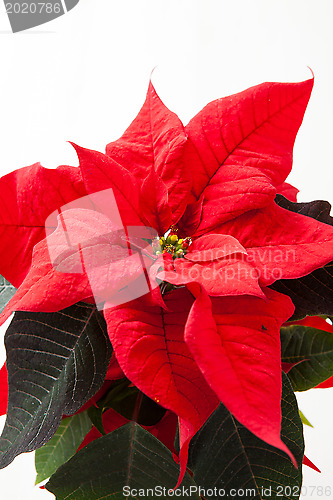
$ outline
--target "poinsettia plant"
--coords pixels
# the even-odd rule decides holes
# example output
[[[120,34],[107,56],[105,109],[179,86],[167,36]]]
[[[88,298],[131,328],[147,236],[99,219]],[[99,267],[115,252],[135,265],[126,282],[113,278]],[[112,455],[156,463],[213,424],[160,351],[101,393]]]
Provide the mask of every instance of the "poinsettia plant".
[[[296,203],[297,190],[285,182],[292,166],[292,150],[312,89],[313,79],[298,83],[264,83],[241,93],[211,102],[184,127],[178,117],[164,106],[151,83],[142,109],[120,139],[107,145],[106,154],[75,146],[80,167],[61,166],[51,171],[37,164],[13,172],[0,179],[1,209],[0,271],[3,277],[1,324],[15,313],[5,335],[7,359],[0,372],[0,411],[7,415],[0,441],[0,468],[9,465],[18,454],[34,450],[38,484],[49,478],[46,487],[58,499],[136,498],[144,495],[219,498],[233,491],[249,498],[282,497],[299,498],[302,476],[302,463],[317,468],[304,454],[302,418],[293,392],[333,385],[333,327],[327,320],[333,313],[333,226],[328,202]]]

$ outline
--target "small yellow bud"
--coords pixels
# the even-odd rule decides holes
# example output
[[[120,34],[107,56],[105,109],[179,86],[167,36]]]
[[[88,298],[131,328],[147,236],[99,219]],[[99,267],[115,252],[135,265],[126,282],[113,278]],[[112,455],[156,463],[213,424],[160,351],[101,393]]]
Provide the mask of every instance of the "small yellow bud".
[[[161,238],[160,238],[159,242],[162,247],[164,244],[164,240],[165,242],[164,237],[163,237]]]
[[[178,241],[178,239],[177,235],[173,234],[170,238],[172,243],[174,243]]]
[[[183,239],[179,239],[178,242],[179,245],[182,245],[183,241]]]

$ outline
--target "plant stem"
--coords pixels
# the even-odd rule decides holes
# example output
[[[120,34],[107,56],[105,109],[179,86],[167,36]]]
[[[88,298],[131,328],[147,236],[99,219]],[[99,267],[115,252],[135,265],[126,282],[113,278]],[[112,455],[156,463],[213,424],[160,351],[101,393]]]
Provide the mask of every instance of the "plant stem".
[[[142,402],[143,398],[143,393],[140,391],[137,397],[133,412],[132,419],[132,421],[137,422],[138,422],[138,418]]]

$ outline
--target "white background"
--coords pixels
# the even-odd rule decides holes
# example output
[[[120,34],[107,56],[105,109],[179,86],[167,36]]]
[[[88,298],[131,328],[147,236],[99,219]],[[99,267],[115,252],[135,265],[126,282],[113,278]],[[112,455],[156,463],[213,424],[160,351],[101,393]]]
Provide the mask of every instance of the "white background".
[[[299,200],[304,201],[321,198],[332,202],[333,64],[333,2],[329,0],[167,0],[80,0],[78,6],[64,16],[41,27],[12,35],[2,1],[0,7],[0,165],[1,175],[39,160],[46,167],[54,168],[60,164],[77,164],[76,156],[67,141],[71,140],[85,147],[103,151],[106,143],[117,138],[135,116],[143,102],[151,70],[156,66],[153,81],[162,99],[185,123],[210,100],[239,91],[263,81],[297,81],[311,77],[308,65],[315,72],[315,86],[309,107],[295,146],[294,169],[289,180],[301,190]],[[313,390],[299,395],[300,407],[316,428],[306,430],[306,453],[322,471],[321,475],[304,467],[304,486],[331,486],[333,499],[332,423],[333,409],[333,390]],[[34,488],[33,453],[18,457],[7,469],[0,471],[0,500],[29,500],[55,498],[50,493]],[[312,491],[308,488],[306,498],[321,497],[319,490]]]

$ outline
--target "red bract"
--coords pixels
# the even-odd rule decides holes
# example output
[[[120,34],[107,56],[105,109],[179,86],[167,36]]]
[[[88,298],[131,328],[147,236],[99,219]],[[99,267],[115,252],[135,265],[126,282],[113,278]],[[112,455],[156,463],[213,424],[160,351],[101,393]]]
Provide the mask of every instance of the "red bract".
[[[285,326],[297,325],[306,326],[311,328],[315,328],[333,334],[333,325],[329,323],[323,318],[319,316],[307,316],[307,317],[301,320],[288,322]]]
[[[277,193],[282,195],[289,200],[293,202],[297,202],[297,195],[299,191],[297,188],[285,182],[280,186],[277,189]]]
[[[160,307],[147,305],[145,299],[139,299],[119,308],[105,308],[104,314],[115,353],[119,363],[126,376],[142,391],[155,401],[178,415],[180,427],[180,443],[181,447],[180,460],[184,474],[187,458],[187,451],[190,439],[198,430],[212,412],[217,406],[219,401],[217,395],[212,391],[192,356],[189,349],[184,340],[184,327],[192,303],[191,294],[185,290],[177,290],[165,296],[167,306],[170,312],[164,311]]]
[[[303,362],[305,360],[300,360],[302,361],[292,362],[283,362],[281,363],[282,369],[286,374],[295,366]]]
[[[218,227],[217,232],[225,234],[231,234],[236,237],[248,253],[248,260],[258,271],[260,284],[266,286],[279,279],[295,279],[307,274],[331,261],[333,252],[332,227],[296,213],[290,212],[278,206],[274,202],[261,209],[250,211]]]
[[[230,295],[252,295],[264,298],[264,294],[258,283],[258,274],[256,270],[246,259],[246,251],[234,237],[216,234],[210,234],[197,238],[189,249],[183,259],[173,259],[171,255],[167,253],[163,254],[152,266],[152,271],[162,268],[161,272],[157,272],[156,277],[162,280],[175,285],[181,285],[193,282],[200,283],[211,296]]]
[[[332,376],[328,378],[328,379],[321,383],[316,386],[315,388],[329,388],[333,387],[333,376]]]
[[[292,147],[312,90],[313,79],[295,84],[264,83],[232,96],[214,101],[209,104],[192,119],[186,128],[189,139],[186,146],[186,160],[191,167],[193,181],[190,202],[195,202],[204,194],[202,216],[197,233],[205,232],[248,211],[266,206],[275,199],[276,190],[285,180],[291,169],[292,163]]]
[[[46,169],[38,163],[13,172],[0,179],[1,202],[0,217],[0,233],[1,237],[0,258],[0,273],[8,279],[14,286],[18,287],[25,277],[30,267],[33,248],[36,243],[45,238],[45,223],[48,216],[53,212],[72,200],[85,196],[86,192],[79,169],[67,166],[61,166],[54,170]]]
[[[321,473],[320,469],[309,459],[304,454],[303,463],[305,465],[306,465],[311,468],[317,472]]]
[[[180,427],[180,462],[185,472],[189,441],[216,407],[219,401],[223,402],[236,418],[260,438],[290,454],[280,438],[281,412],[280,408],[281,390],[281,368],[279,326],[293,313],[293,306],[289,298],[267,289],[267,300],[254,297],[221,298],[215,297],[211,301],[203,291],[195,301],[190,292],[181,288],[165,296],[167,311],[155,306],[147,306],[144,299],[134,301],[119,308],[104,309],[104,314],[117,359],[126,376],[141,390],[160,404],[178,414]]]
[[[179,417],[181,482],[186,467],[189,441],[221,401],[239,421],[260,438],[284,451],[294,460],[280,436],[281,416],[281,372],[279,328],[294,312],[290,299],[267,288],[275,280],[301,277],[333,260],[333,227],[305,216],[284,210],[275,204],[274,199],[278,192],[295,199],[295,189],[284,182],[292,166],[292,148],[310,96],[313,80],[299,83],[266,83],[209,104],[184,128],[179,119],[165,107],[150,84],[146,100],[139,114],[122,137],[107,146],[106,155],[76,146],[83,182],[77,177],[81,195],[112,190],[127,237],[123,240],[101,238],[102,215],[87,215],[87,211],[64,212],[56,230],[49,238],[35,245],[29,273],[1,316],[2,322],[14,310],[54,311],[94,296],[103,295],[103,275],[114,277],[108,289],[110,297],[104,312],[109,334],[120,369],[143,392]],[[113,307],[112,294],[119,289],[131,288],[125,277],[126,259],[133,256],[133,247],[141,257],[142,247],[130,236],[133,226],[141,228],[150,227],[163,239],[160,250],[156,248],[157,239],[152,242],[150,252],[141,259],[146,277],[150,276],[151,294],[133,299],[128,293],[120,306]],[[78,273],[79,263],[83,264],[80,242],[87,237],[95,239],[99,262],[92,281],[86,266]],[[31,239],[29,230],[17,234],[15,244],[29,255],[40,236]],[[127,270],[132,287],[138,283],[140,271],[139,260],[131,258]],[[178,288],[164,295],[164,303],[158,288],[152,286],[159,278]],[[64,222],[77,246],[68,249],[60,227]],[[13,267],[10,252],[2,260],[4,277],[11,279],[7,269]],[[43,221],[48,213],[59,208],[57,196],[48,207],[47,197]],[[57,248],[57,267],[49,256],[50,245]],[[70,187],[66,192],[64,203],[77,197]],[[36,191],[25,194],[35,200]],[[73,267],[69,272],[66,266],[70,260]],[[170,228],[173,239],[165,234]],[[113,261],[115,254],[121,264]]]
[[[162,178],[166,193],[161,191],[156,195],[151,192],[147,193],[149,198],[157,199],[157,203],[161,203],[161,199],[166,199],[172,211],[170,223],[175,224],[181,217],[188,203],[187,199],[191,188],[191,171],[190,166],[185,160],[183,150],[186,143],[186,135],[183,125],[177,116],[166,108],[158,96],[151,82],[144,105],[136,118],[120,139],[107,145],[106,154],[111,157],[135,175],[138,179],[144,179],[150,176],[153,170],[155,178]],[[144,203],[150,203],[148,198]]]
[[[207,381],[219,398],[237,419],[251,431],[266,442],[283,450],[291,456],[289,451],[280,438],[281,415],[280,410],[281,389],[280,334],[280,327],[286,317],[290,317],[293,311],[293,305],[288,298],[269,289],[265,289],[266,301],[254,297],[214,298],[211,303],[206,293],[201,292],[191,308],[185,328],[184,338],[196,362]]]

